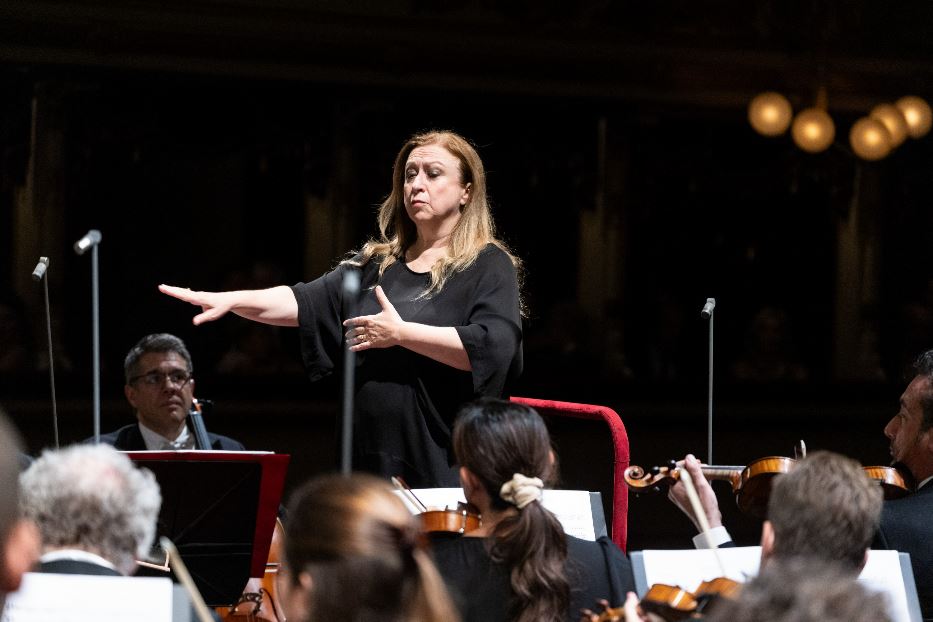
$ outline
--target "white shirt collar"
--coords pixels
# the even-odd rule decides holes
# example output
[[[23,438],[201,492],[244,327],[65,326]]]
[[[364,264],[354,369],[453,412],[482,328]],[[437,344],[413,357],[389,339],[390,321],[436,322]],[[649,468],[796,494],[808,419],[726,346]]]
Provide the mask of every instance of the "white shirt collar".
[[[154,431],[146,427],[143,423],[139,422],[139,427],[147,449],[157,451],[189,449],[194,449],[194,438],[189,433],[187,426],[183,427],[181,433],[174,439],[169,439]]]
[[[115,565],[99,555],[78,549],[64,549],[47,552],[39,558],[40,563],[45,563],[63,560],[78,561],[90,563],[109,568],[117,572],[118,570]]]

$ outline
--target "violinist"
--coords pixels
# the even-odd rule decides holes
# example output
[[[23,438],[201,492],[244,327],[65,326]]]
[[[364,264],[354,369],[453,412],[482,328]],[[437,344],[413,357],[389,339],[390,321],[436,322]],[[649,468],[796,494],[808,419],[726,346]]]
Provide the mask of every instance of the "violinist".
[[[925,620],[933,618],[933,533],[929,518],[933,513],[933,414],[933,350],[927,350],[916,359],[913,365],[914,377],[900,397],[899,410],[883,429],[889,441],[892,460],[906,469],[917,484],[915,493],[901,499],[886,501],[883,507],[880,527],[873,543],[874,548],[891,549],[909,553],[922,613]]]
[[[832,452],[818,450],[801,460],[788,472],[775,477],[768,503],[767,520],[763,523],[761,537],[761,566],[765,566],[769,560],[802,557],[834,562],[851,574],[858,575],[867,560],[868,550],[879,524],[883,494],[879,486],[868,477],[856,461]],[[710,531],[693,539],[698,548],[706,546],[706,536],[711,537],[715,546],[732,546],[731,538],[723,526],[717,499],[708,481],[703,477],[699,462],[691,454],[684,459],[684,467],[690,473],[710,526]],[[669,496],[698,527],[698,522],[687,500],[682,481],[670,488]]]
[[[601,598],[618,603],[634,585],[631,566],[625,555],[606,537],[592,543],[566,535],[558,519],[540,504],[544,486],[556,480],[557,470],[548,432],[541,417],[528,406],[487,397],[463,406],[454,424],[453,447],[460,467],[460,477],[466,500],[480,511],[483,526],[459,537],[432,536],[434,558],[460,609],[464,622],[555,622],[578,619],[580,610]]]
[[[128,352],[124,363],[125,379],[124,394],[135,411],[137,422],[101,436],[100,441],[125,451],[196,449],[195,436],[186,423],[192,405],[195,385],[192,358],[183,341],[172,334],[158,333],[145,336]],[[244,450],[243,444],[231,438],[208,432],[208,439],[213,450]]]
[[[459,622],[443,582],[430,558],[418,522],[385,482],[368,475],[337,476],[333,475],[312,479],[293,495],[288,508],[289,520],[284,541],[284,560],[277,577],[280,601],[288,622],[313,622],[343,620],[393,622]]]

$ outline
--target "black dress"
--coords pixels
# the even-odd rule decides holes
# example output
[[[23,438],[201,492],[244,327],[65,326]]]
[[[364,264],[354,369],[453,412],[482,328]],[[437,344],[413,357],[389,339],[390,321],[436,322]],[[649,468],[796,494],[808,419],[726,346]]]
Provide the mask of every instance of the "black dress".
[[[479,396],[503,396],[508,382],[519,374],[522,366],[520,306],[516,272],[508,255],[496,246],[488,245],[469,268],[450,277],[441,292],[422,297],[430,281],[430,274],[413,272],[402,262],[393,263],[379,280],[377,259],[363,266],[361,277],[363,296],[356,315],[373,315],[381,310],[372,288],[379,284],[403,320],[429,325],[454,327],[462,340],[471,364],[472,372],[457,370],[401,347],[368,350],[357,354],[354,439],[354,468],[386,476],[402,475],[412,487],[437,487],[460,486],[451,447],[452,423],[460,404]],[[312,382],[330,374],[340,364],[344,330],[342,282],[347,267],[343,265],[314,281],[292,286],[298,305],[298,317],[304,365]]]
[[[462,617],[462,622],[507,622],[509,602],[512,596],[508,569],[492,561],[487,551],[487,539],[474,537],[452,537],[445,535],[431,535],[433,557]],[[594,542],[567,536],[568,554],[565,568],[571,588],[570,601],[566,619],[573,622],[580,620],[580,608],[596,609],[597,599],[607,599],[611,606],[622,606],[628,591],[635,591],[631,562],[608,538],[603,537]]]

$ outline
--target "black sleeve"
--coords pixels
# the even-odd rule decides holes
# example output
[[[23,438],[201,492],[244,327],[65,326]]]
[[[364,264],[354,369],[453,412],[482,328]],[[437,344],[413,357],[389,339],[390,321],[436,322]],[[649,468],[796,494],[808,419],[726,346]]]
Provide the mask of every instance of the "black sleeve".
[[[475,273],[475,284],[466,325],[455,327],[465,348],[471,364],[474,392],[479,395],[502,396],[508,378],[521,372],[521,342],[522,336],[518,280],[516,270],[507,254],[493,246],[483,251],[475,264],[470,270]]]
[[[315,381],[331,374],[340,359],[340,349],[343,341],[343,331],[341,315],[342,302],[341,293],[344,265],[340,265],[334,270],[311,282],[297,284],[291,287],[298,304],[299,335],[304,366],[310,380]]]

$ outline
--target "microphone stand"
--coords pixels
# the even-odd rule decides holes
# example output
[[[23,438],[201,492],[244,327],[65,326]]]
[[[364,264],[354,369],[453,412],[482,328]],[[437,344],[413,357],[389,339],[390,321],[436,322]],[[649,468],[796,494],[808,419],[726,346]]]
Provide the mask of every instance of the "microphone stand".
[[[100,346],[99,323],[99,266],[98,247],[101,240],[100,230],[91,230],[74,245],[75,252],[81,256],[89,247],[92,252],[92,341],[93,353],[92,357],[93,369],[93,405],[94,427],[94,444],[100,444]]]
[[[346,343],[343,351],[344,355],[343,385],[341,451],[341,473],[348,476],[352,471],[352,433],[354,405],[355,367],[355,353],[349,349],[349,343]],[[343,290],[343,309],[345,320],[356,316],[360,289],[360,274],[358,269],[348,268],[344,274],[342,286]]]
[[[713,464],[713,399],[714,339],[714,320],[715,298],[707,298],[706,304],[701,312],[701,316],[708,319],[708,334],[709,338],[708,353],[708,431],[707,435],[708,447],[708,451],[707,464]]]
[[[48,284],[48,277],[45,277],[49,263],[48,257],[40,257],[39,263],[36,267],[32,275],[34,280],[44,280],[44,298],[47,330],[49,365],[53,420],[54,440],[56,449],[60,448],[56,392],[55,383],[53,345],[50,312],[50,300]]]
[[[94,427],[94,444],[100,444],[100,345],[99,322],[99,269],[98,246],[96,243],[92,249],[92,331],[93,353],[93,405]]]

